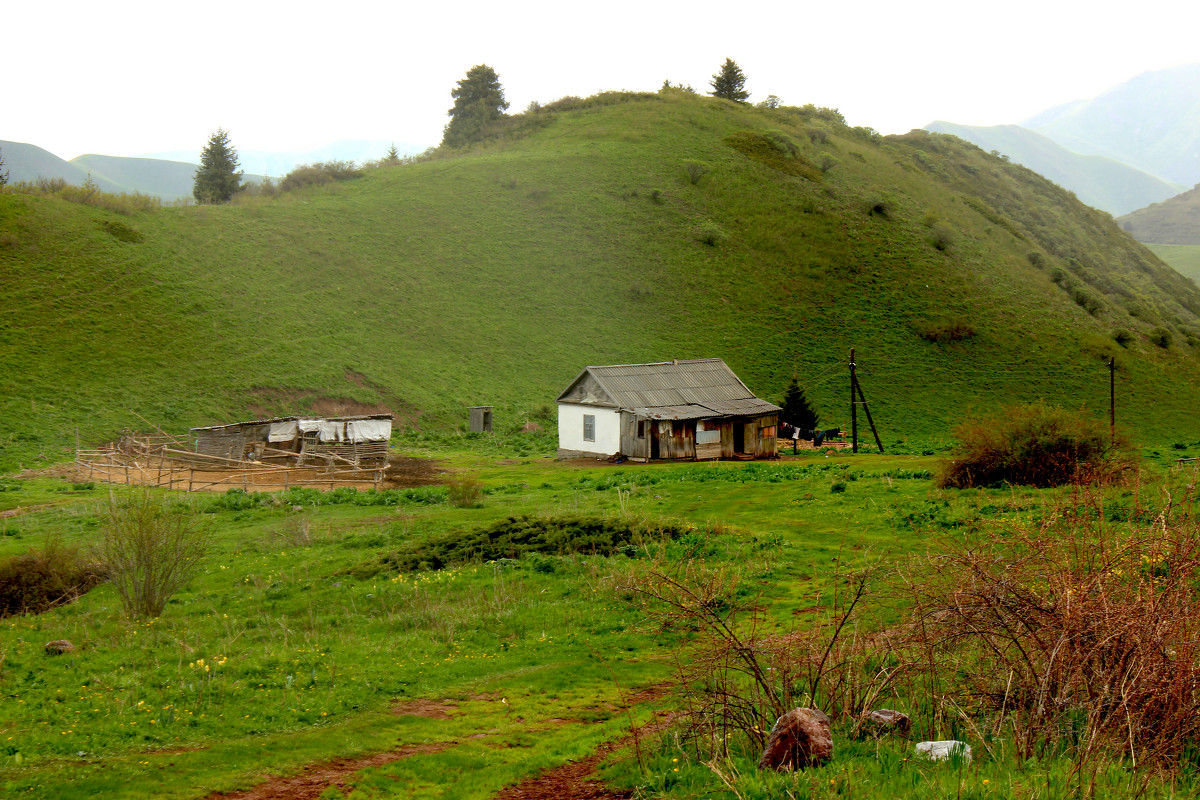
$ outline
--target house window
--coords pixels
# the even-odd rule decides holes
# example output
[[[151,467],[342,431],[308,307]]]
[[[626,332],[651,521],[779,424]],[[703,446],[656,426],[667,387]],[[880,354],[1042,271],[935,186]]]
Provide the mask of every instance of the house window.
[[[645,421],[640,419],[637,423],[637,438],[641,439],[645,438]]]
[[[593,442],[595,441],[595,416],[585,414],[583,417],[583,437],[584,441]]]

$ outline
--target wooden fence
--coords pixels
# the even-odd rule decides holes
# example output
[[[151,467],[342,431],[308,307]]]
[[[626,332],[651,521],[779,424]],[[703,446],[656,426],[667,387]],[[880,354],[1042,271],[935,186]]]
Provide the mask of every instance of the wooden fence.
[[[335,453],[292,453],[265,448],[262,461],[252,462],[202,454],[185,449],[187,443],[165,434],[147,435],[125,433],[119,441],[98,449],[76,449],[75,463],[86,472],[88,480],[131,485],[145,485],[192,492],[236,488],[259,491],[286,490],[294,486],[335,489],[338,485],[372,484],[376,489],[382,486],[387,466],[361,467]]]

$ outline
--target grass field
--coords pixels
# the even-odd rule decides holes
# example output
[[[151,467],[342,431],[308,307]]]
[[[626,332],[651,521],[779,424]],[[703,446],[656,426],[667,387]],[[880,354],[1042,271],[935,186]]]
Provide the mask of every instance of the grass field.
[[[1194,245],[1178,245],[1149,244],[1145,246],[1166,263],[1194,282],[1200,280],[1200,246]]]
[[[647,569],[690,559],[737,576],[740,596],[754,598],[770,630],[820,629],[834,618],[843,577],[869,564],[886,564],[863,619],[892,624],[903,614],[888,598],[889,571],[947,535],[983,524],[1045,519],[1064,493],[1014,489],[947,491],[932,488],[933,457],[820,454],[777,463],[590,466],[558,463],[536,452],[517,457],[509,441],[480,436],[449,448],[444,439],[410,440],[408,452],[436,456],[455,473],[476,476],[485,490],[480,508],[455,508],[437,486],[413,492],[190,496],[184,500],[213,524],[211,546],[199,573],[156,620],[128,620],[110,586],[100,586],[69,607],[0,621],[0,754],[0,785],[7,796],[194,798],[241,789],[312,764],[389,752],[406,755],[352,774],[349,797],[483,798],[539,770],[581,757],[675,703],[670,694],[638,703],[629,698],[672,679],[672,655],[693,636],[686,628],[665,628],[632,586]],[[834,728],[840,741],[832,765],[791,777],[759,775],[749,752],[709,767],[668,736],[647,745],[640,762],[627,752],[604,770],[608,779],[654,796],[683,797],[713,791],[739,797],[803,796],[1074,797],[1078,777],[1067,754],[1024,761],[1009,753],[1003,736],[981,742],[960,726],[941,728],[918,717],[913,737],[971,739],[978,755],[971,766],[912,763],[905,740],[850,741],[845,719]],[[525,516],[533,518],[602,518],[610,524],[671,521],[675,538],[644,538],[612,555],[539,553],[455,564],[434,572],[397,570],[387,555]],[[5,481],[0,510],[31,509],[0,520],[0,555],[17,554],[51,539],[87,549],[97,537],[113,488],[43,479]],[[1114,766],[1096,777],[1106,796],[1119,796],[1145,777]],[[1193,447],[1145,454],[1147,476],[1177,474],[1176,457],[1194,455]],[[42,643],[65,637],[77,646],[71,655],[48,656]],[[1153,779],[1147,796],[1167,796],[1165,785]],[[892,697],[904,710],[920,712],[912,698]]]

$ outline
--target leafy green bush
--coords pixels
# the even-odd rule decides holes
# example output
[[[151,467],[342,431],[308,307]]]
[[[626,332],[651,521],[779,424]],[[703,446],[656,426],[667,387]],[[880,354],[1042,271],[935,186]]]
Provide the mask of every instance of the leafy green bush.
[[[950,458],[941,464],[938,484],[942,487],[963,488],[1007,484],[1049,487],[1084,479],[1106,478],[1117,468],[1111,457],[1106,427],[1099,421],[1055,407],[1033,404],[1008,408],[992,418],[967,421],[954,430],[958,445]]]
[[[711,171],[710,167],[702,162],[688,161],[684,165],[687,178],[690,184],[695,185],[699,183],[701,179]]]
[[[1173,336],[1170,330],[1163,327],[1157,327],[1151,331],[1149,337],[1150,341],[1155,345],[1163,349],[1168,349],[1171,345],[1173,341]]]
[[[696,231],[696,236],[697,240],[706,245],[711,247],[715,247],[724,241],[726,237],[726,233],[719,225],[709,220],[705,220],[698,225]]]

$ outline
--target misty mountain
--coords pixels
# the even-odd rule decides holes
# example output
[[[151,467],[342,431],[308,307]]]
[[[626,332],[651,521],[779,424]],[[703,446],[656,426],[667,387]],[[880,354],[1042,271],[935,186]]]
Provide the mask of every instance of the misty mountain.
[[[1140,75],[1091,99],[1074,101],[1045,111],[1025,121],[1023,125],[1049,138],[1071,151],[1086,155],[1099,155],[1120,161],[1169,181],[1190,186],[1200,181],[1200,63]]]
[[[998,152],[1027,167],[1074,193],[1084,203],[1118,216],[1166,199],[1179,193],[1184,187],[1161,179],[1121,162],[1103,156],[1078,154],[1069,150],[1043,135],[1018,125],[1005,125],[986,127],[961,125],[943,121],[935,121],[924,128],[932,132],[952,134],[972,143],[989,152]]]

